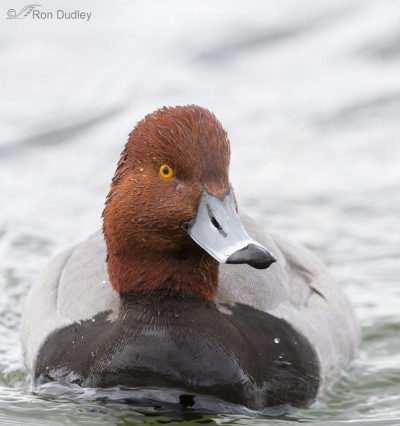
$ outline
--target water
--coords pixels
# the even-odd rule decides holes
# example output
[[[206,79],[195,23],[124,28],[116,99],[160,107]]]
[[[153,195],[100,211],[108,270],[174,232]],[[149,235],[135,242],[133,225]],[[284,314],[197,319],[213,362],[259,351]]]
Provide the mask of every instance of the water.
[[[5,20],[9,6],[2,4],[0,12],[0,90],[0,294],[0,425],[121,424],[178,422],[247,425],[300,423],[370,425],[400,425],[400,237],[399,228],[400,206],[400,6],[397,1],[315,0],[244,1],[154,2],[119,0],[118,7],[90,0],[83,2],[57,2],[41,6],[41,10],[81,10],[93,12],[90,22],[21,19]],[[216,414],[168,407],[158,411],[116,402],[32,392],[20,357],[19,330],[21,307],[27,292],[39,270],[57,252],[87,237],[101,225],[100,214],[119,153],[131,128],[143,115],[162,105],[200,103],[214,111],[229,132],[232,148],[231,176],[241,209],[250,212],[264,226],[305,244],[321,256],[353,303],[364,336],[360,354],[342,378],[309,409],[266,419],[252,413]]]

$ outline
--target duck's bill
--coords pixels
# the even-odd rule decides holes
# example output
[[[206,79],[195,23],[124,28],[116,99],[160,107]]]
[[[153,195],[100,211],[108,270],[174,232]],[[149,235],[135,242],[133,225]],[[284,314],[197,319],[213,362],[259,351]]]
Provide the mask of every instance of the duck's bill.
[[[203,189],[196,216],[192,222],[184,224],[191,238],[200,246],[213,257],[221,263],[238,264],[248,264],[253,267],[259,269],[266,269],[277,260],[275,256],[264,247],[249,236],[245,230],[235,208],[234,201],[229,189],[225,195],[221,197],[216,196]]]

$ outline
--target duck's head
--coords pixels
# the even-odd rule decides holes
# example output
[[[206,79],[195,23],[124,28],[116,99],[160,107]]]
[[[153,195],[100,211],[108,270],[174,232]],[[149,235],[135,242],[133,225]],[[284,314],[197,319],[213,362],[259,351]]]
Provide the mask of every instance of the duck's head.
[[[228,176],[230,156],[230,149],[227,135],[221,124],[211,112],[203,108],[191,105],[160,109],[148,115],[138,123],[130,134],[113,179],[103,214],[104,222],[103,228],[107,247],[107,262],[111,285],[121,293],[167,288],[210,299],[215,295],[218,284],[218,263],[246,263],[256,268],[268,268],[276,259],[269,251],[251,238],[244,229],[238,215],[235,197]]]

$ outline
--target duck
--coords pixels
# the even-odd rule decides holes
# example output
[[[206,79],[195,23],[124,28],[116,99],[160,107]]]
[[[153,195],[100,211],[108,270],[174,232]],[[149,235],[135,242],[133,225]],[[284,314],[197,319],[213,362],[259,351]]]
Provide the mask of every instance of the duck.
[[[103,228],[87,239],[56,256],[38,276],[27,297],[22,317],[22,350],[25,364],[35,388],[52,382],[76,385],[83,388],[109,388],[118,387],[181,390],[182,395],[204,395],[257,410],[288,404],[293,407],[307,407],[336,380],[357,354],[359,331],[351,305],[320,259],[305,247],[267,230],[239,211],[235,193],[229,179],[230,145],[227,133],[215,115],[207,109],[196,105],[162,107],[144,117],[132,130],[118,163],[102,213]]]

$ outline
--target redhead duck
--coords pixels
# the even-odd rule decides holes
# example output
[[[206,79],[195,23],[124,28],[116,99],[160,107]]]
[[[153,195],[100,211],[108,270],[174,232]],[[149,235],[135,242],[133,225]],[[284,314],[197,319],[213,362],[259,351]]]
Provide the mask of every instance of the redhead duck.
[[[257,410],[285,404],[301,407],[308,406],[320,392],[336,378],[353,357],[357,349],[358,331],[349,303],[332,280],[321,261],[305,248],[264,230],[245,217],[239,216],[235,196],[228,176],[230,149],[227,133],[213,114],[204,108],[192,105],[158,109],[141,120],[130,134],[114,175],[103,213],[103,231],[59,255],[49,263],[30,291],[22,319],[23,355],[35,386],[54,381],[101,388],[117,386],[181,389],[185,394],[207,395]]]

